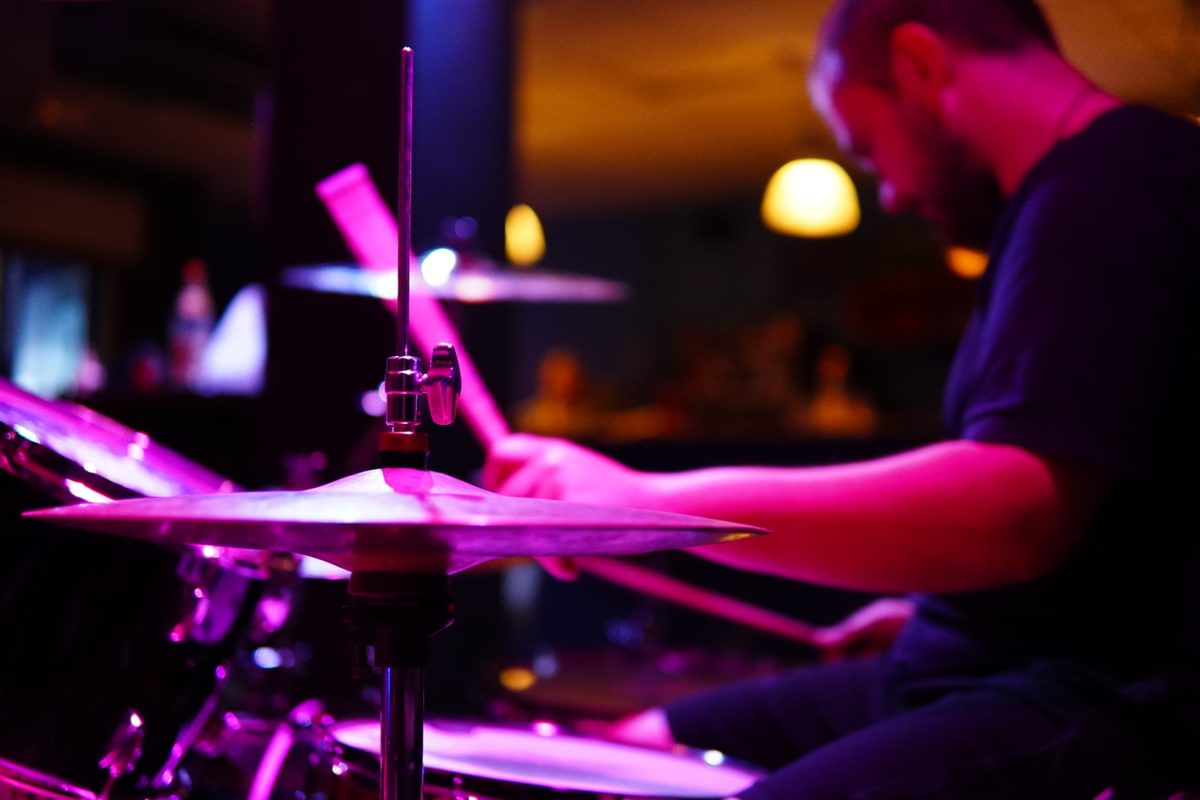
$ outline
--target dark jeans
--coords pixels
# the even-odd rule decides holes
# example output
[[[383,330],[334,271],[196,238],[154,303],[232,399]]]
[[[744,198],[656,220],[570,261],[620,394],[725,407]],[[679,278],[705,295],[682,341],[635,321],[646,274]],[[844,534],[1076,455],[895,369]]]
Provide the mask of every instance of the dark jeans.
[[[1090,800],[1109,786],[1129,785],[1121,798],[1154,796],[1148,787],[1136,786],[1133,776],[1145,776],[1154,752],[1144,744],[1144,726],[1137,709],[1118,688],[1084,671],[1057,664],[1035,665],[1026,670],[964,681],[919,705],[904,702],[896,687],[889,684],[884,662],[875,659],[816,667],[726,687],[672,704],[666,710],[672,731],[679,742],[695,747],[721,750],[729,756],[771,769],[770,775],[740,795],[746,800],[839,800],[877,798],[942,798],[1026,800]]]

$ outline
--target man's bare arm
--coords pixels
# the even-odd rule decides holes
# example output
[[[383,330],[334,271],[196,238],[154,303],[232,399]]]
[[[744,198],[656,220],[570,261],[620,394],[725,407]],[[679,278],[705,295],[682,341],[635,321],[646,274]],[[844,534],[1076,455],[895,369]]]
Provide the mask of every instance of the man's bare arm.
[[[632,470],[592,451],[561,440],[516,435],[494,447],[484,474],[489,485],[506,493],[674,511],[764,527],[774,534],[692,551],[725,565],[822,584],[874,592],[957,591],[987,588],[1035,578],[1053,569],[1069,554],[1108,481],[1088,469],[1012,446],[955,440],[876,460],[826,467],[724,467],[676,473],[646,473]]]

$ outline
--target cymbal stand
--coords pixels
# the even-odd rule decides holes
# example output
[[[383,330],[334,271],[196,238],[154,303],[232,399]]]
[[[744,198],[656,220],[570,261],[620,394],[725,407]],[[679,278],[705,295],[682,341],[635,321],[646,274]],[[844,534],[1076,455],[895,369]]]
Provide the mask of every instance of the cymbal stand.
[[[358,657],[358,668],[367,668],[380,675],[382,694],[380,727],[380,800],[420,800],[422,787],[423,749],[423,712],[425,672],[429,662],[429,638],[452,623],[453,610],[446,574],[403,574],[354,572],[350,577],[349,592],[353,601],[344,611],[343,620],[348,624]]]
[[[396,355],[388,358],[385,375],[386,429],[380,439],[381,467],[400,466],[426,469],[428,460],[428,437],[419,429],[422,395],[427,399],[431,417],[436,424],[447,425],[453,422],[461,389],[461,377],[455,350],[451,343],[440,343],[434,347],[429,373],[421,373],[421,359],[409,352],[409,318],[412,197],[412,136],[413,54],[411,48],[404,47],[400,55],[401,89],[399,189],[397,223],[398,242],[397,267]]]
[[[343,616],[357,645],[360,665],[380,674],[382,692],[380,740],[380,800],[421,800],[423,773],[423,714],[425,670],[429,661],[428,638],[452,622],[452,609],[446,572],[389,573],[354,571],[348,584],[351,602]],[[444,342],[434,347],[428,372],[423,372],[420,358],[409,353],[408,323],[412,185],[412,49],[405,47],[400,53],[401,91],[398,238],[397,355],[388,358],[385,375],[386,427],[380,438],[380,466],[428,469],[429,440],[420,428],[422,401],[428,406],[431,420],[446,426],[454,420],[462,379],[453,345]]]

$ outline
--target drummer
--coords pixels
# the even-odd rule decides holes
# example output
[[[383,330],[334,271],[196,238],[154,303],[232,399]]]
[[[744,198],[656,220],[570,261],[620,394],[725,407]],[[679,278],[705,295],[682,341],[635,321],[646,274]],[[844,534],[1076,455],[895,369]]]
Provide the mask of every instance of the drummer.
[[[671,474],[639,472],[566,441],[514,435],[492,449],[486,469],[488,484],[504,493],[669,510],[763,526],[774,535],[710,547],[703,555],[732,566],[836,587],[913,595],[915,613],[888,654],[722,689],[626,719],[614,733],[646,743],[714,748],[774,770],[743,798],[1092,798],[1114,785],[1119,793],[1184,785],[1198,764],[1200,705],[1200,539],[1173,530],[1187,514],[1200,438],[1185,382],[1199,350],[1194,319],[1200,259],[1200,127],[1120,100],[1097,87],[1065,60],[1035,0],[837,0],[821,31],[810,77],[811,96],[845,152],[878,178],[880,202],[888,212],[913,211],[931,220],[950,243],[989,247],[990,265],[948,382],[944,412],[949,437],[940,443],[874,461],[817,468],[718,468]]]

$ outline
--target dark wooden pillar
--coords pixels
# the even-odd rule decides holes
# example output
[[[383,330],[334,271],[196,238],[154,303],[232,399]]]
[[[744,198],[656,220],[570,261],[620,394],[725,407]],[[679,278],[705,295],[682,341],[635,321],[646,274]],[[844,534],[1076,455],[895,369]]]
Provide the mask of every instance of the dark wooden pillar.
[[[261,109],[258,131],[263,146],[263,206],[269,266],[272,275],[283,267],[329,260],[347,260],[347,249],[313,190],[316,182],[352,162],[366,163],[387,202],[394,207],[398,158],[399,52],[408,38],[406,3],[401,0],[313,0],[312,2],[276,2],[272,88]]]
[[[352,455],[378,421],[360,411],[359,397],[382,379],[386,357],[394,347],[394,326],[387,311],[373,298],[318,293],[280,287],[279,271],[291,266],[350,261],[349,250],[314,190],[317,182],[353,162],[366,164],[389,206],[395,207],[398,162],[399,53],[408,38],[407,5],[403,0],[286,0],[275,3],[271,88],[261,104],[256,127],[261,144],[259,201],[269,295],[269,353],[265,415],[262,427],[265,445],[283,480],[286,454],[321,452],[329,468],[313,476],[317,481],[339,476],[354,467]]]

